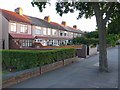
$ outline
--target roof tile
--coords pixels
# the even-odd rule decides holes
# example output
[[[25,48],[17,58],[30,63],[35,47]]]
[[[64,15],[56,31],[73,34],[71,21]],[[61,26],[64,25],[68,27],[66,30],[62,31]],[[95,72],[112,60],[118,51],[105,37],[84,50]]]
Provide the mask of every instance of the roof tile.
[[[8,20],[17,21],[18,22],[22,22],[26,23],[31,24],[31,20],[28,20],[30,19],[24,16],[25,15],[20,15],[15,12],[10,11],[6,10],[3,10],[2,8],[2,13],[4,17]]]

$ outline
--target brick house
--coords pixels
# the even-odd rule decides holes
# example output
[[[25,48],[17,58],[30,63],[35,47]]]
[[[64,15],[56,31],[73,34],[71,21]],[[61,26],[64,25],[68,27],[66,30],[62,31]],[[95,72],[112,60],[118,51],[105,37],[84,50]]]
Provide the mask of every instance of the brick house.
[[[29,48],[40,48],[40,44],[42,46],[58,46],[62,44],[67,45],[73,37],[81,36],[81,34],[83,34],[81,30],[77,29],[77,26],[75,25],[72,27],[67,26],[65,21],[64,21],[60,24],[59,24],[55,22],[51,22],[49,16],[45,16],[45,18],[43,19],[38,18],[29,16],[23,15],[23,11],[22,8],[18,8],[14,10],[16,11],[14,12],[6,10],[0,9],[0,17],[2,21],[1,20],[0,26],[2,27],[0,31],[1,31],[2,34],[0,34],[0,48],[7,49],[12,49]]]
[[[33,42],[34,38],[32,35],[31,28],[31,21],[22,14],[22,8],[18,8],[14,10],[16,11],[14,12],[13,12],[6,10],[2,10],[2,35],[3,45],[3,49],[18,49],[24,47],[32,47]]]

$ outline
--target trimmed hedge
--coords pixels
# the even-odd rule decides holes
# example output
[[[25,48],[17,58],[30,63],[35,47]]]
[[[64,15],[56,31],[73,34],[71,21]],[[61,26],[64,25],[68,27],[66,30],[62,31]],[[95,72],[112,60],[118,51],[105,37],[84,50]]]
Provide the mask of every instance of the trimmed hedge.
[[[35,67],[41,66],[47,64],[53,63],[57,61],[63,60],[69,58],[75,57],[75,51],[76,53],[75,49],[57,49],[55,50],[48,50],[42,51],[38,50],[40,51],[30,50],[3,50],[2,53],[2,57],[3,69],[15,68],[18,70],[22,70],[29,69]]]

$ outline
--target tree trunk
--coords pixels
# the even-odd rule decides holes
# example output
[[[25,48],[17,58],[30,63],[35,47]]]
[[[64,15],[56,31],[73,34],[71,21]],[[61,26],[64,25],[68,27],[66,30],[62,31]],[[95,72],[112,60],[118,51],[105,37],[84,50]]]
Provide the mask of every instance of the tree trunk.
[[[97,17],[96,15],[96,18],[97,24],[99,31],[99,69],[101,72],[106,71],[104,72],[108,72],[108,67],[107,54],[107,49],[106,45],[107,47],[106,42],[106,24],[102,18],[102,16]]]

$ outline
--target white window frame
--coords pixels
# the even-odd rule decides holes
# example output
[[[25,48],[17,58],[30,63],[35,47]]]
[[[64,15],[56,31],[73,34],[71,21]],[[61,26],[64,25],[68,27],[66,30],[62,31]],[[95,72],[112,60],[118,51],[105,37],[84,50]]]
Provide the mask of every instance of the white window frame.
[[[47,28],[43,27],[42,30],[43,28],[43,35],[47,35]]]
[[[22,40],[22,46],[25,47],[31,47],[32,46],[32,42],[34,41],[30,40]]]
[[[37,26],[34,28],[41,30],[42,28],[38,26]]]
[[[53,36],[57,35],[57,30],[56,29],[52,29],[52,35],[55,35]]]
[[[23,33],[27,33],[28,29],[28,25],[22,24],[20,24],[20,32]]]
[[[46,34],[51,35],[51,29],[49,27],[47,30],[48,33]]]
[[[10,23],[10,31],[15,32],[17,31],[17,24],[15,23]]]
[[[69,36],[68,35],[68,32],[66,31],[64,31],[64,36]],[[67,35],[65,35],[65,34],[66,34]]]

